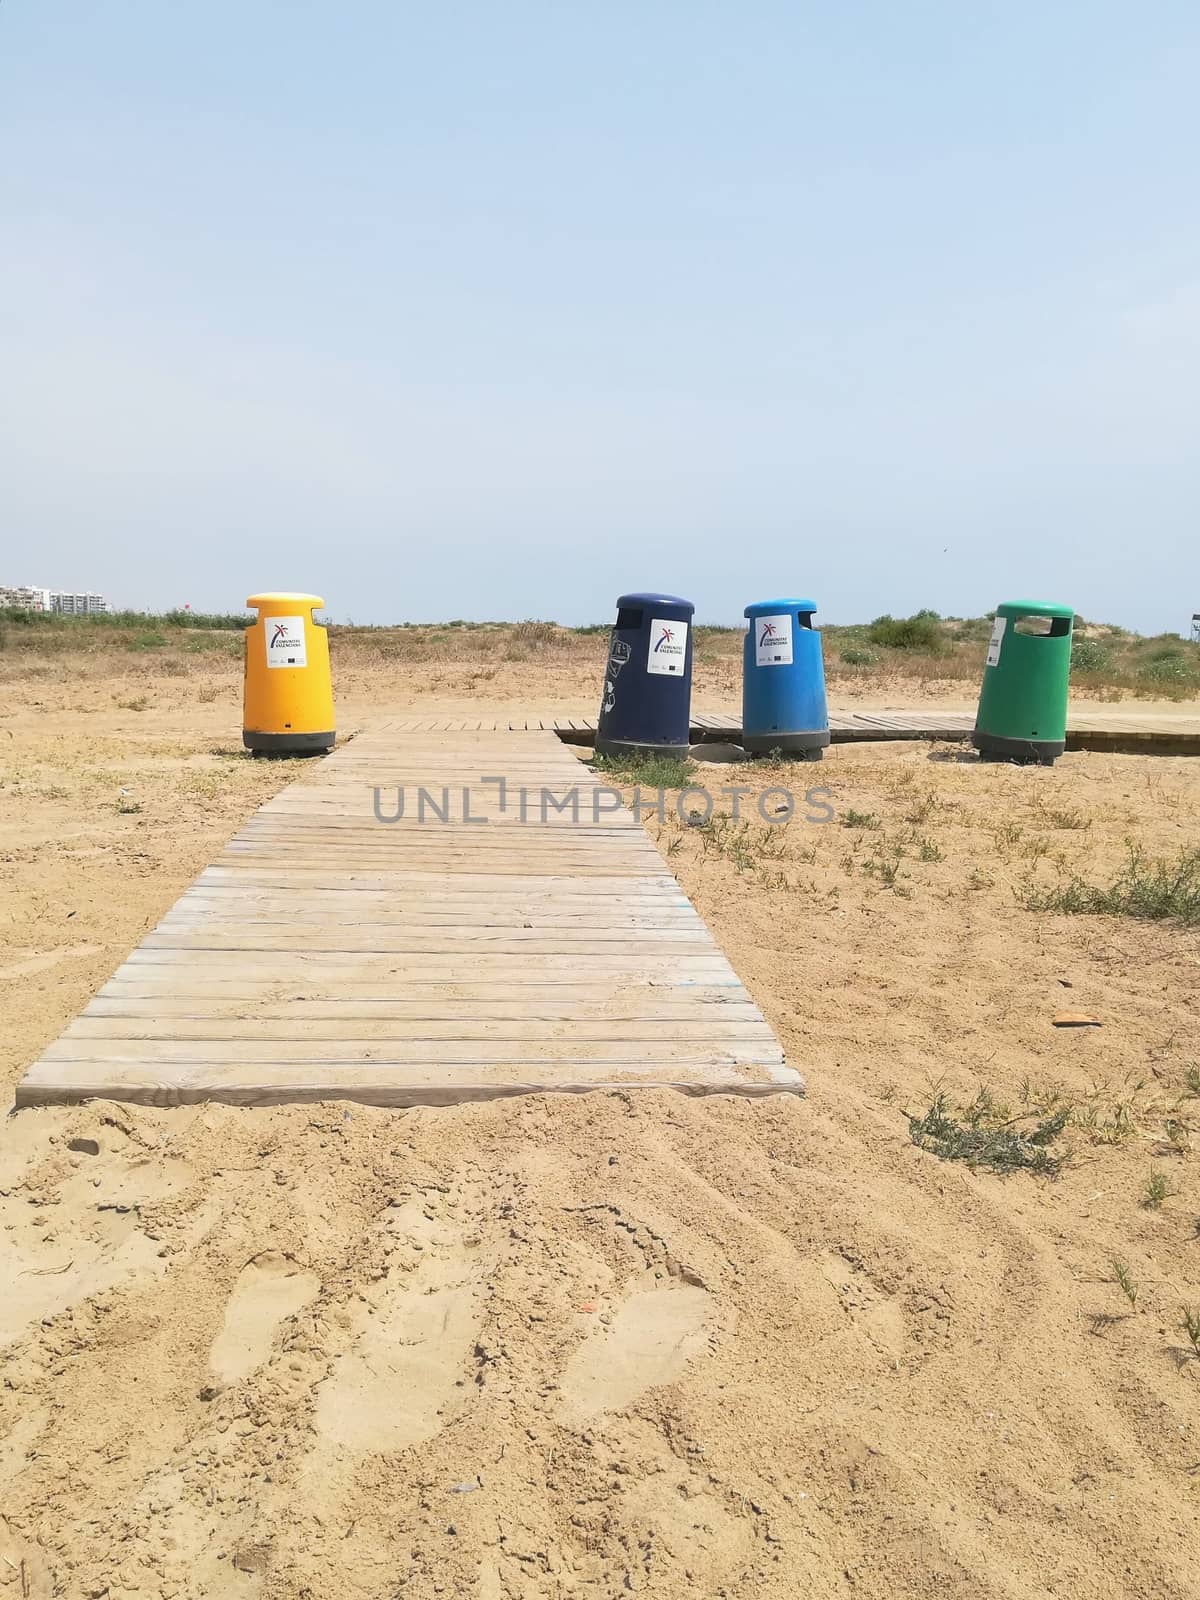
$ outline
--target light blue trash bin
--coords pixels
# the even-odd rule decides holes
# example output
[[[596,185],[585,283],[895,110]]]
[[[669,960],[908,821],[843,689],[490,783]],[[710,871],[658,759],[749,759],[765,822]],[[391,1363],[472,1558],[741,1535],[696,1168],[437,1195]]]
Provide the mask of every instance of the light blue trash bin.
[[[744,642],[743,703],[743,742],[747,750],[762,752],[776,749],[809,760],[819,760],[830,739],[820,633],[811,625],[816,603],[806,599],[784,598],[755,603],[744,608],[749,623]]]

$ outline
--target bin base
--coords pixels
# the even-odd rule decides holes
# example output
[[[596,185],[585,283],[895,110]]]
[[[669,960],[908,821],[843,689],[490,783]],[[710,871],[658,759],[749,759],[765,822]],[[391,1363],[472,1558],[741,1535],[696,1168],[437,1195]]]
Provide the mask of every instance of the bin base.
[[[976,731],[972,734],[972,743],[983,760],[1002,760],[1024,765],[1053,765],[1058,756],[1065,752],[1066,740],[1055,741],[1009,738]]]
[[[253,754],[324,754],[334,747],[336,735],[334,731],[310,733],[300,732],[273,733],[243,730],[243,741],[245,748]]]
[[[643,759],[649,757],[672,758],[685,761],[690,757],[690,743],[671,744],[613,739],[597,736],[593,745],[596,755],[621,756],[632,759]]]
[[[828,728],[787,733],[771,732],[744,733],[742,741],[744,748],[748,751],[761,754],[777,750],[787,756],[810,761],[821,761],[823,751],[830,743],[830,732]]]

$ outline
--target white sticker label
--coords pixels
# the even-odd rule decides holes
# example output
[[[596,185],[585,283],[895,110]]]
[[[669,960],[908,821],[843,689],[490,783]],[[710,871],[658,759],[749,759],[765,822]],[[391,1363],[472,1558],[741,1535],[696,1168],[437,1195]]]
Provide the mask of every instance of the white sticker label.
[[[767,666],[793,663],[792,619],[789,613],[772,615],[760,615],[754,618],[756,662],[757,666]]]
[[[995,667],[999,661],[1002,642],[1006,629],[1007,619],[1002,616],[997,616],[994,621],[986,658],[986,667]]]
[[[685,666],[688,626],[686,622],[653,618],[651,624],[647,666],[648,672],[655,674],[683,676]]]
[[[270,616],[265,619],[264,630],[266,645],[266,659],[268,667],[304,668],[306,664],[306,646],[303,616]]]

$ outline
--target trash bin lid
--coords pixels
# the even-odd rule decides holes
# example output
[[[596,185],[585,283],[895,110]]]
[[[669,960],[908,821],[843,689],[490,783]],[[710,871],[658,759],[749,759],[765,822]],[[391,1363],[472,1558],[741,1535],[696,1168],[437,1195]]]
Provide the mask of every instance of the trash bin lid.
[[[1001,603],[996,608],[996,615],[1009,617],[1029,615],[1063,619],[1072,619],[1075,615],[1072,607],[1054,603],[1021,600]]]
[[[260,608],[267,605],[292,604],[310,608],[324,607],[325,603],[322,597],[300,592],[265,592],[249,596],[245,603],[247,607]]]
[[[675,596],[659,593],[646,592],[625,594],[618,597],[617,608],[650,607],[656,605],[668,605],[694,611],[694,604],[688,600]]]
[[[752,603],[744,608],[744,616],[751,617],[766,614],[793,612],[815,613],[817,609],[816,603],[808,599],[796,598],[779,598]]]

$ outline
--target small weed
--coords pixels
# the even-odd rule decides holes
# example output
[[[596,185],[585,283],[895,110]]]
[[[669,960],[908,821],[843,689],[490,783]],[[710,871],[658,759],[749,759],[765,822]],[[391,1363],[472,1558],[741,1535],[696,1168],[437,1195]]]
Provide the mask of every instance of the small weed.
[[[117,701],[118,708],[138,712],[146,710],[150,704],[148,696],[139,696],[130,699]]]
[[[935,793],[929,793],[913,803],[905,815],[905,820],[915,825],[919,825],[927,821],[934,812],[943,807],[944,803]]]
[[[863,862],[862,869],[865,874],[878,877],[883,886],[889,888],[895,888],[899,871],[899,867],[897,861],[886,861],[874,858]]]
[[[678,853],[682,846],[682,835],[677,835],[668,842],[666,853],[668,858],[672,858]]]
[[[1136,1310],[1139,1291],[1139,1287],[1128,1265],[1115,1256],[1110,1263],[1113,1275],[1113,1279],[1119,1287],[1132,1308]]]
[[[1177,1118],[1167,1118],[1163,1124],[1164,1141],[1167,1153],[1182,1157],[1190,1154],[1190,1129],[1187,1123]]]
[[[1200,1308],[1188,1306],[1184,1306],[1181,1322],[1181,1329],[1187,1338],[1196,1357],[1200,1360]]]
[[[1054,1111],[1063,1103],[1063,1091],[1060,1086],[1052,1084],[1035,1084],[1027,1075],[1023,1080],[1020,1092],[1021,1103],[1030,1107],[1044,1115]]]
[[[922,837],[918,842],[918,859],[923,862],[937,862],[943,859],[942,852],[935,842],[927,837]]]
[[[1050,1178],[1058,1175],[1067,1157],[1053,1148],[1067,1124],[1069,1113],[1065,1107],[1023,1131],[1012,1124],[1016,1119],[996,1120],[998,1111],[987,1091],[981,1090],[960,1120],[953,1117],[945,1094],[939,1092],[922,1118],[909,1116],[910,1135],[914,1144],[945,1160],[963,1161],[973,1169],[981,1168],[1004,1175],[1023,1169]]]
[[[843,827],[871,830],[878,830],[881,826],[880,820],[876,814],[859,812],[851,808],[843,814],[842,823]]]
[[[898,1086],[893,1082],[889,1081],[881,1086],[880,1093],[880,1098],[884,1104],[890,1105],[895,1103],[898,1097]]]
[[[966,880],[968,888],[975,890],[990,888],[994,886],[994,878],[982,868],[973,867]]]
[[[759,881],[765,889],[769,891],[786,892],[790,890],[791,885],[785,873],[781,871],[773,872],[765,868],[760,868],[757,875]]]
[[[1190,1064],[1185,1070],[1184,1079],[1186,1094],[1195,1097],[1200,1097],[1200,1064]]]
[[[1165,1200],[1173,1193],[1173,1186],[1165,1173],[1152,1169],[1147,1179],[1143,1192],[1141,1204],[1145,1209],[1160,1210]]]
[[[1049,827],[1062,830],[1081,830],[1090,827],[1090,820],[1078,808],[1060,808],[1044,806],[1038,810],[1039,820]]]
[[[120,799],[117,803],[116,808],[117,813],[123,815],[139,814],[142,810],[141,803],[124,799]]]

